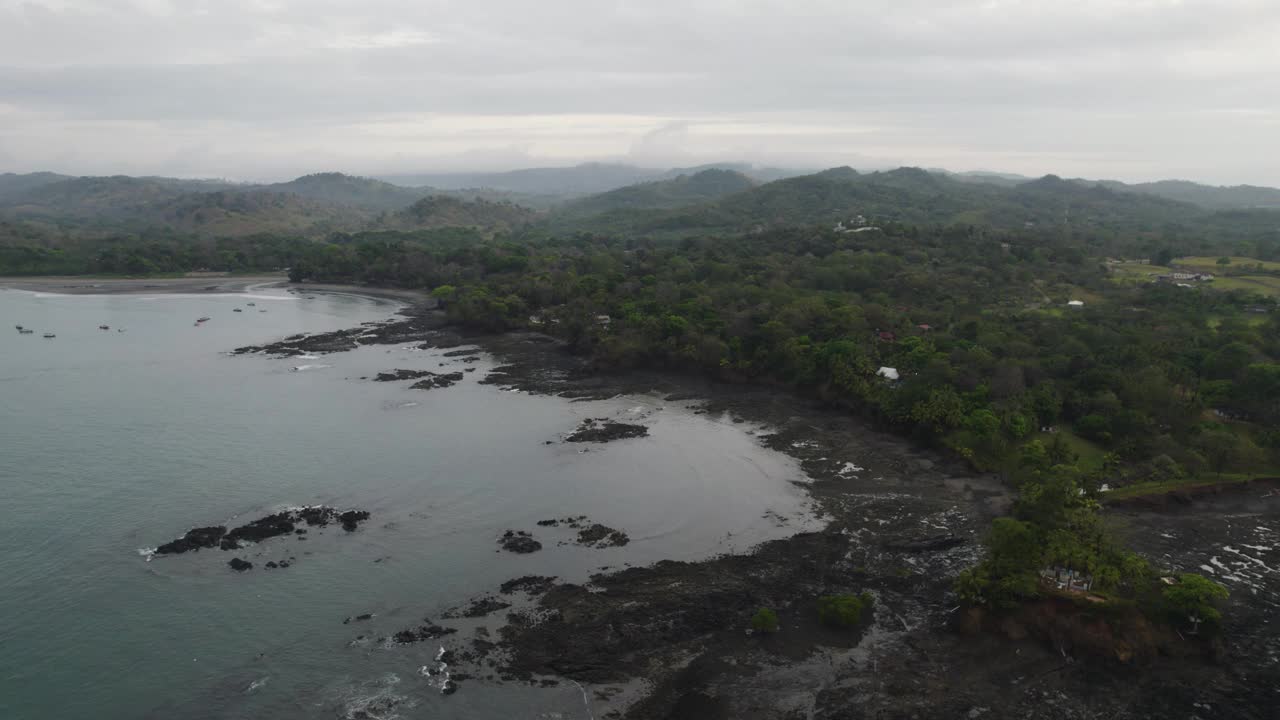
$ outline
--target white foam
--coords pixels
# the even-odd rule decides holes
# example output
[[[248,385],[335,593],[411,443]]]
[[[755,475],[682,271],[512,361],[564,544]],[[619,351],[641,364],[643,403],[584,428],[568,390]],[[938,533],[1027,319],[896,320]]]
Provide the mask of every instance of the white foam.
[[[258,680],[253,681],[248,687],[245,691],[246,694],[252,692],[265,685],[269,681],[269,676],[266,676]]]
[[[866,469],[851,462],[846,462],[842,468],[836,473],[842,477],[848,477]]]
[[[157,548],[140,548],[136,550],[139,555],[144,557],[146,562],[150,562],[156,553]]]

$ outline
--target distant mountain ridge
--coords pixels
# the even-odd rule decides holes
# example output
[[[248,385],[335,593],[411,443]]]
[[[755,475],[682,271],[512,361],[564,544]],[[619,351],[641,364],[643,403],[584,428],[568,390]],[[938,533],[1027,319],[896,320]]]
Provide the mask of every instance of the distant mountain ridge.
[[[1085,229],[1139,233],[1171,223],[1199,222],[1213,212],[1251,213],[1250,226],[1268,227],[1270,208],[1280,208],[1279,189],[1244,186],[1218,188],[1181,181],[1136,184],[1063,178],[1051,175],[1036,179],[990,172],[957,173],[908,167],[871,173],[841,166],[802,176],[730,162],[684,169],[652,170],[623,165],[590,164],[566,168],[537,168],[512,172],[449,175],[469,189],[411,187],[334,172],[307,175],[287,182],[256,185],[217,180],[117,176],[73,177],[52,173],[0,174],[0,222],[7,222],[10,236],[39,237],[58,232],[89,233],[162,231],[212,237],[270,232],[319,237],[335,232],[463,227],[497,233],[537,223],[546,231],[656,234],[745,231],[779,225],[835,224],[860,214],[877,222],[966,225],[1015,228],[1051,225],[1070,231]],[[578,192],[593,185],[618,183],[639,177],[643,180],[589,195]],[[766,183],[750,173],[787,176]]]
[[[812,170],[789,170],[778,168],[758,168],[748,163],[715,163],[687,168],[655,169],[617,163],[583,163],[575,166],[532,168],[501,172],[406,174],[398,175],[380,175],[377,179],[405,186],[429,186],[443,190],[456,190],[482,188],[540,195],[582,196],[600,193],[642,183],[673,179],[681,175],[694,175],[704,170],[717,169],[736,171],[759,182],[765,182],[807,173]]]
[[[446,227],[471,227],[489,231],[509,231],[520,227],[534,220],[537,216],[536,211],[508,202],[494,202],[482,199],[468,200],[447,195],[431,195],[421,199],[387,219],[382,224],[389,229],[430,229]]]
[[[524,224],[535,212],[510,203],[432,195],[432,188],[407,188],[372,179],[336,173],[310,174],[282,184],[252,185],[221,181],[129,176],[73,177],[37,173],[0,176],[0,219],[77,228],[105,229],[103,223],[118,231],[132,232],[152,228],[204,236],[237,236],[265,232],[318,236],[333,232],[390,227],[408,229],[444,226],[451,222],[463,226],[494,230]]]
[[[755,187],[757,183],[749,177],[736,170],[711,168],[688,174],[681,174],[671,179],[651,181],[624,187],[568,202],[560,210],[561,214],[568,216],[577,216],[617,210],[678,207],[711,200]]]
[[[920,224],[964,224],[1012,229],[1040,225],[1136,232],[1156,223],[1183,221],[1205,214],[1207,210],[1190,204],[1157,197],[1068,181],[1052,175],[1015,185],[973,182],[916,168],[905,168],[864,174],[845,166],[812,174],[775,181],[708,201],[672,208],[616,209],[579,220],[579,229],[605,233],[740,232],[762,227],[838,223],[860,215],[880,221]]]
[[[327,172],[303,176],[288,182],[259,186],[273,192],[290,193],[311,199],[379,210],[395,210],[407,207],[431,192],[431,188],[409,188],[370,178],[354,176],[336,172]]]

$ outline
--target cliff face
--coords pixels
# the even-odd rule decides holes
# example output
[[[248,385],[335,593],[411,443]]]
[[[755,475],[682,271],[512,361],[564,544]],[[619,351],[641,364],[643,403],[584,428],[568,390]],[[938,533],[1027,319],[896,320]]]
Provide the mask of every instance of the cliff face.
[[[1184,635],[1166,625],[1155,623],[1134,608],[1091,607],[1086,603],[1058,597],[1049,597],[1024,604],[1014,612],[998,613],[977,607],[964,609],[955,620],[957,630],[966,635],[989,632],[1017,641],[1033,639],[1046,644],[1065,655],[1138,665],[1151,661],[1158,657],[1202,657],[1216,661],[1221,655],[1222,647],[1218,640],[1205,636]]]

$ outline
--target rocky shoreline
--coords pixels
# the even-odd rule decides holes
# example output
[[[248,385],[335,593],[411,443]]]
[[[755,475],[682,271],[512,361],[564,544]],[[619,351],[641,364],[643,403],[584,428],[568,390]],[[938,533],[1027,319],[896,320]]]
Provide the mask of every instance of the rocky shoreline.
[[[459,674],[488,681],[541,683],[559,677],[586,685],[597,717],[640,718],[1025,718],[1268,717],[1280,679],[1280,641],[1269,625],[1280,598],[1280,579],[1266,558],[1219,564],[1254,585],[1232,587],[1225,641],[1214,658],[1162,648],[1117,657],[1114,645],[1075,642],[1070,653],[1053,641],[1055,624],[1040,617],[995,619],[1001,632],[968,633],[950,589],[955,574],[979,558],[979,539],[992,518],[1007,511],[1011,496],[996,477],[977,475],[959,462],[870,428],[866,421],[784,392],[650,373],[607,374],[566,353],[559,341],[532,333],[480,336],[460,333],[434,314],[418,314],[386,324],[238,350],[279,355],[342,351],[363,344],[417,342],[436,349],[475,344],[502,362],[482,383],[579,399],[652,392],[671,402],[699,402],[699,412],[772,429],[760,442],[795,458],[811,480],[805,487],[829,522],[825,529],[763,544],[749,553],[690,563],[668,561],[596,575],[581,585],[530,576],[502,584],[503,596],[524,597],[523,605],[482,595],[467,608],[482,617],[509,610],[496,638],[464,629],[448,637]],[[1212,567],[1214,548],[1269,547],[1250,529],[1280,527],[1280,501],[1256,498],[1243,522],[1226,521],[1241,511],[1205,506],[1206,515],[1154,518],[1150,509],[1126,507],[1111,513],[1117,521],[1144,528],[1135,544],[1155,560],[1176,568]],[[816,600],[824,595],[865,592],[875,598],[875,612],[857,630],[837,630],[820,623]],[[751,618],[761,607],[774,610],[781,622],[777,633],[749,634]],[[406,640],[435,639],[453,627],[429,623],[402,631]],[[583,522],[587,542],[599,542],[618,530]],[[528,531],[511,531],[515,542],[536,541]],[[634,692],[637,679],[645,681],[646,692]]]

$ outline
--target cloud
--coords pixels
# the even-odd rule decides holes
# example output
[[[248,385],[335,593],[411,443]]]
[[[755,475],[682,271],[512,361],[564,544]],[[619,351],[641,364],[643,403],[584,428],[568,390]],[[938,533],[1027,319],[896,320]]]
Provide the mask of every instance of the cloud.
[[[419,163],[423,170],[480,157],[489,165],[619,158],[658,163],[686,158],[763,160],[817,165],[885,161],[1133,178],[1188,174],[1201,180],[1280,183],[1264,152],[1279,121],[1280,5],[1272,0],[766,0],[663,0],[609,5],[591,1],[313,0],[0,0],[0,104],[17,110],[4,118],[11,165],[89,172],[169,166],[182,148],[210,147],[208,173],[260,174],[346,161],[368,168]]]

